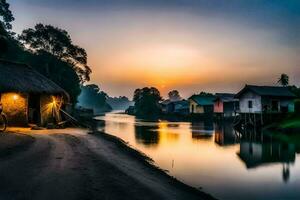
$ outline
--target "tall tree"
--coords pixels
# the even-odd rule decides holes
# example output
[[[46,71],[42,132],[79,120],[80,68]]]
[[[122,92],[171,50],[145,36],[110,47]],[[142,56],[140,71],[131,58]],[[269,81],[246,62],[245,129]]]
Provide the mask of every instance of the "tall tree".
[[[135,90],[133,100],[135,103],[136,114],[139,116],[146,117],[152,117],[157,115],[160,113],[160,109],[159,102],[162,98],[160,94],[159,90],[153,87],[146,87],[144,88]]]
[[[5,28],[7,30],[11,30],[12,28],[11,22],[14,21],[14,18],[12,13],[9,8],[9,4],[5,1],[7,0],[0,0],[0,23],[4,29]]]
[[[9,32],[6,32],[12,28],[11,23],[14,19],[13,15],[9,8],[9,4],[5,1],[7,0],[0,0],[0,55],[7,51],[8,46]]]
[[[29,47],[29,49],[38,54],[48,53],[63,61],[67,62],[77,73],[82,83],[90,80],[91,68],[87,64],[87,55],[86,51],[82,48],[78,46],[73,44],[70,36],[67,31],[50,25],[37,24],[34,28],[30,28],[23,31],[19,38],[21,42]]]
[[[281,74],[280,78],[279,78],[277,83],[278,83],[283,86],[285,87],[289,85],[289,76],[288,75],[283,73],[284,74]]]
[[[2,24],[0,24],[0,55],[1,55],[7,51],[8,44],[6,31],[5,30]]]
[[[173,90],[169,92],[168,95],[170,101],[178,101],[182,99],[178,91],[177,90]]]

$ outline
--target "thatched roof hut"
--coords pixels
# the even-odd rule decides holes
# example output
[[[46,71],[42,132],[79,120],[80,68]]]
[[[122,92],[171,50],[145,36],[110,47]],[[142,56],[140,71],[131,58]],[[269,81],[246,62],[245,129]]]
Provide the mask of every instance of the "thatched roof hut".
[[[29,66],[25,64],[14,63],[14,62],[0,60],[0,101],[3,107],[3,111],[7,118],[10,125],[19,125],[23,126],[29,123],[45,126],[49,123],[57,122],[61,120],[60,113],[60,109],[65,103],[69,101],[69,96],[65,90],[60,87],[55,83]]]
[[[67,96],[67,92],[60,87],[55,83],[29,66],[25,64],[14,63],[14,62],[0,60],[0,93],[9,92],[18,92],[33,93],[56,94],[63,94]]]

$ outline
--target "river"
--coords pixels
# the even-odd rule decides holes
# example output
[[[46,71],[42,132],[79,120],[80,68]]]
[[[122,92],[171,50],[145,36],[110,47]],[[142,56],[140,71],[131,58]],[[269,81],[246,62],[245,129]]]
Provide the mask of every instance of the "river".
[[[156,165],[165,170],[170,174],[183,182],[206,192],[221,200],[250,199],[262,200],[269,199],[278,199],[282,200],[291,199],[300,199],[300,156],[299,151],[294,144],[284,143],[273,138],[259,133],[249,133],[243,136],[234,130],[230,124],[217,125],[211,122],[199,122],[195,123],[185,122],[170,122],[166,121],[148,122],[137,119],[135,117],[124,114],[109,113],[103,116],[97,118],[104,121],[104,126],[99,127],[102,131],[120,138],[127,142],[133,147],[144,153],[153,159]]]

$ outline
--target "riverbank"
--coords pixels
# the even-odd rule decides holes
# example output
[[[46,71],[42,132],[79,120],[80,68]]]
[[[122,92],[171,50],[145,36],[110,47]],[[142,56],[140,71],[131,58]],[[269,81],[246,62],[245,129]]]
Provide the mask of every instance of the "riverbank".
[[[274,123],[268,126],[263,129],[263,133],[269,135],[282,141],[287,143],[294,144],[297,152],[300,152],[300,117],[298,116],[292,115],[294,116],[290,116],[284,120],[280,121],[281,122]]]
[[[26,130],[11,132],[8,137],[15,137],[13,140],[19,141],[19,134],[23,138],[33,138],[33,141],[24,149],[8,156],[0,156],[1,161],[0,172],[1,183],[0,186],[0,199],[112,199],[213,199],[210,195],[188,186],[167,175],[167,173],[154,166],[150,158],[131,148],[123,141],[115,137],[99,132],[95,132],[92,134],[87,134],[87,130],[81,129],[63,129],[61,130],[40,130],[36,131]],[[14,147],[9,149],[14,152]]]
[[[282,120],[278,122],[276,122],[264,128],[267,130],[268,130],[285,133],[286,134],[300,134],[300,116],[295,115],[291,115]]]

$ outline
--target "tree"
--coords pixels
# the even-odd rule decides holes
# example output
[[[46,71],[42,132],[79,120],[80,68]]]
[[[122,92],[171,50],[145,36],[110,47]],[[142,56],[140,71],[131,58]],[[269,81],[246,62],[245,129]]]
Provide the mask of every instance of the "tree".
[[[178,101],[182,99],[178,91],[177,90],[173,90],[169,92],[168,95],[170,101]]]
[[[147,87],[140,89],[136,89],[134,93],[133,102],[134,100],[135,104],[136,115],[144,117],[152,117],[157,116],[160,112],[160,110],[159,101],[163,99],[162,98],[160,94],[159,90],[153,87]]]
[[[126,110],[128,107],[133,105],[133,102],[129,100],[126,96],[121,96],[117,97],[108,97],[107,102],[114,110]]]
[[[201,92],[197,95],[208,97],[213,97],[215,96],[211,93],[202,91],[203,92]]]
[[[281,74],[280,78],[279,78],[277,83],[278,83],[283,86],[285,87],[289,85],[289,76],[288,75],[283,73],[284,74]]]
[[[23,44],[28,46],[30,50],[37,54],[43,54],[48,53],[61,60],[66,62],[75,70],[78,75],[80,79],[81,83],[83,83],[90,80],[91,69],[87,64],[87,55],[86,51],[82,48],[78,46],[73,44],[70,36],[67,31],[50,25],[37,24],[34,28],[25,29],[19,37],[19,39]]]
[[[7,35],[5,30],[2,24],[0,24],[0,55],[1,55],[7,51],[8,46]]]
[[[9,4],[5,1],[7,0],[0,0],[0,27],[1,25],[4,29],[9,30],[13,29],[12,28],[11,22],[14,21],[14,18],[12,13],[9,8]]]
[[[81,91],[82,91],[79,97],[78,98],[78,105],[82,106],[86,108],[94,109],[94,111],[98,113],[108,111],[112,110],[111,109],[111,107],[107,104],[106,99],[107,101],[108,96],[105,92],[101,91],[98,85],[92,84],[88,85],[86,85],[81,87]]]
[[[7,0],[0,0],[0,55],[1,55],[7,51],[8,47],[8,39],[9,33],[6,31],[9,30],[12,28],[11,23],[14,19],[12,13],[9,8],[9,4],[5,1]]]

